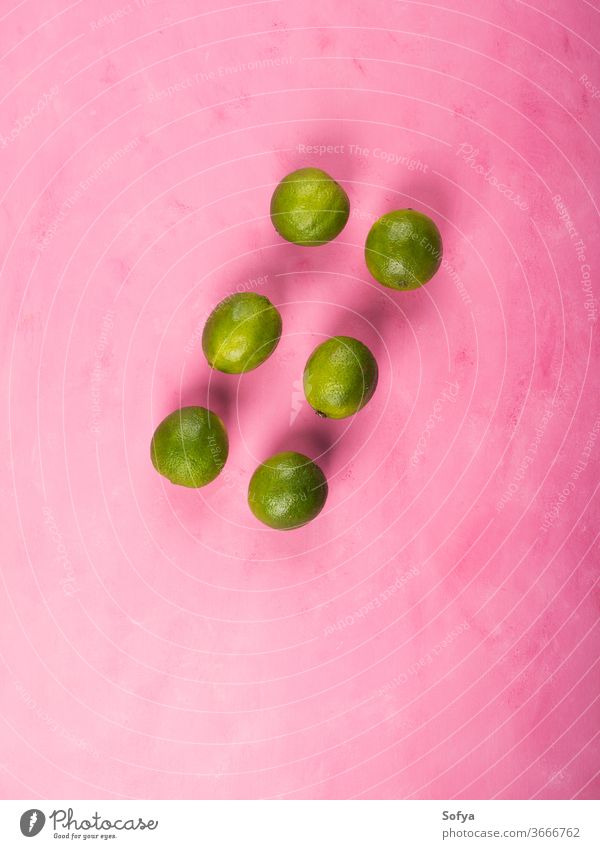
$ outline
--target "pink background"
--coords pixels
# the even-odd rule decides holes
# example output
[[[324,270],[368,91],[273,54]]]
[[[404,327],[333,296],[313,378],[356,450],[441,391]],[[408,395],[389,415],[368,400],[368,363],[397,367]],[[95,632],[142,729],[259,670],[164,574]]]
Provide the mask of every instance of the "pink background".
[[[3,417],[0,790],[4,797],[587,798],[598,795],[598,465],[597,220],[599,87],[598,12],[585,0],[398,2],[206,2],[151,0],[10,2],[1,6],[0,214]],[[204,319],[219,299],[239,287],[264,293],[281,309],[285,333],[273,358],[243,379],[210,373],[198,343]],[[395,293],[378,286],[366,272],[362,248],[372,219],[406,205],[431,214],[444,234],[445,264],[433,281],[418,293]],[[155,426],[172,408],[204,403],[223,416],[230,434],[230,457],[222,476],[201,491],[172,487],[152,470],[148,444]],[[320,422],[305,405],[299,382],[307,355],[321,339],[334,333],[356,335],[371,347],[380,362],[380,385],[372,402],[354,420]],[[326,509],[313,524],[285,535],[259,526],[246,505],[247,482],[258,461],[284,447],[317,456],[331,483]],[[335,243],[312,250],[279,240],[267,216],[272,188],[291,169],[310,164],[326,169],[347,188],[353,209],[349,224]],[[305,152],[303,145],[331,145],[329,152]]]

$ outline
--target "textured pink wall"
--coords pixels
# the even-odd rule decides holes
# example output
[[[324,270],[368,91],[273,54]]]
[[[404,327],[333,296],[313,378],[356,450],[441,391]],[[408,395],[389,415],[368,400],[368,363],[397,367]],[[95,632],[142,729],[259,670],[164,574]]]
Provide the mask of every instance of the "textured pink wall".
[[[2,6],[0,137],[2,444],[1,749],[0,791],[6,797],[397,797],[592,797],[598,794],[598,452],[598,150],[594,140],[600,113],[599,14],[588,2],[391,2],[213,2],[27,0]],[[270,362],[242,379],[209,373],[198,343],[204,319],[216,302],[237,287],[255,288],[280,306],[285,336]],[[435,217],[445,238],[445,266],[424,290],[398,295],[372,282],[363,263],[363,243],[373,217],[408,205]],[[203,490],[170,487],[150,467],[149,439],[160,418],[182,403],[208,403],[228,424],[232,446],[225,473]],[[306,357],[324,334],[358,335],[377,354],[382,378],[374,400],[355,420],[318,421],[303,400],[299,382]],[[256,523],[245,503],[246,484],[257,462],[281,447],[317,455],[330,480],[329,504],[315,523],[286,535]],[[289,169],[316,164],[344,183],[353,204],[349,225],[335,242],[319,249],[299,249],[278,239],[267,216],[272,187]]]

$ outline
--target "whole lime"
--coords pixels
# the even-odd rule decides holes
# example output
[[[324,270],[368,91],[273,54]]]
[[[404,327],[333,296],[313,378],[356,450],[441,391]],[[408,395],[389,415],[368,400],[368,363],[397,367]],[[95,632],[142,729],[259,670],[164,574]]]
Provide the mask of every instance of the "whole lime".
[[[353,415],[366,405],[375,392],[378,380],[378,368],[376,360],[366,345],[354,338],[346,336],[336,336],[319,345],[310,356],[305,366],[303,378],[304,390],[307,401],[320,416],[338,419]]]
[[[217,415],[204,407],[188,406],[174,411],[159,424],[154,433],[151,443],[151,460],[157,471],[173,483],[182,486],[198,488],[208,484],[217,477],[226,462],[228,454],[228,437],[223,423]]]
[[[210,366],[225,373],[236,374],[252,370],[265,361],[277,346],[281,335],[282,325],[281,315],[268,298],[251,292],[232,294],[217,305],[210,315],[203,330],[202,343],[203,351]]]
[[[365,248],[365,256],[367,267],[374,278],[383,285],[393,289],[404,290],[416,289],[428,282],[438,270],[442,260],[442,242],[440,233],[435,223],[427,215],[411,209],[405,209],[391,212],[381,217],[373,224],[367,237]]]
[[[325,172],[317,168],[307,167],[292,172],[282,179],[273,193],[270,209],[271,219],[276,230],[286,241],[305,246],[315,246],[322,245],[332,240],[342,231],[348,220],[350,208],[348,196],[342,187]]]
[[[327,481],[320,467],[306,456],[295,452],[287,451],[273,455],[257,468],[250,481],[248,492],[248,503],[255,517],[271,528],[285,530],[296,528],[308,523],[318,515],[324,506],[328,492]]]

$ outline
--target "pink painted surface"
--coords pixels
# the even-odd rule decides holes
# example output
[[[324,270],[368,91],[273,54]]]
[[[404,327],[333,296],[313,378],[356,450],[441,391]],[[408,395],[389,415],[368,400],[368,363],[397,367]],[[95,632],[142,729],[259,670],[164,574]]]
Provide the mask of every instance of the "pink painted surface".
[[[1,653],[1,794],[7,797],[586,798],[598,795],[598,390],[597,366],[598,172],[598,12],[587,2],[318,2],[63,2],[2,4],[2,96],[0,108],[3,427]],[[284,336],[273,358],[243,379],[210,374],[198,344],[203,321],[216,302],[239,286],[262,292],[283,312]],[[406,205],[428,212],[439,224],[445,243],[445,265],[424,290],[400,295],[379,287],[366,273],[362,246],[372,219]],[[148,444],[155,425],[175,407],[191,403],[208,404],[226,420],[232,448],[223,476],[201,491],[167,485],[151,468]],[[376,352],[382,378],[374,400],[353,421],[318,421],[304,403],[299,382],[306,357],[320,340],[333,333],[356,335]],[[317,456],[331,483],[327,508],[313,524],[286,535],[257,524],[245,503],[246,484],[258,461],[284,447]],[[279,240],[267,216],[271,191],[283,174],[307,163],[324,168],[345,186],[352,202],[352,218],[337,241],[319,249],[300,249]]]

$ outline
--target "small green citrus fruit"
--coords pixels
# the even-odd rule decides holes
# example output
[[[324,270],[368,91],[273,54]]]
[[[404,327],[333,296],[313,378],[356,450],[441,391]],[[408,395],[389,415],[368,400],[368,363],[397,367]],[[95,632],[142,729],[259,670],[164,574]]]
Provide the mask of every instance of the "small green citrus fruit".
[[[442,239],[436,224],[427,216],[410,208],[391,212],[381,217],[373,224],[367,237],[365,248],[365,259],[368,268],[373,277],[384,286],[399,290],[409,290],[416,289],[428,282],[439,269],[442,259]]]
[[[378,368],[376,360],[366,345],[354,338],[346,336],[336,336],[319,345],[313,352],[306,363],[303,378],[304,390],[307,401],[320,416],[339,419],[353,415],[365,406],[374,394],[378,380]]]
[[[236,374],[247,372],[259,366],[271,355],[278,343],[281,335],[282,322],[280,313],[266,297],[250,292],[236,293],[226,298],[217,305],[210,315],[203,330],[202,343],[203,351],[210,366],[225,373]]]
[[[151,459],[154,466],[159,473],[175,484],[188,487],[199,488],[209,483],[217,477],[226,462],[228,454],[228,436],[223,423],[217,415],[204,407],[188,406],[174,411],[159,424],[154,433],[151,443]]]
[[[248,492],[248,503],[255,517],[271,528],[282,530],[294,529],[308,523],[318,515],[324,506],[328,492],[327,481],[320,467],[306,456],[297,452],[285,451],[272,456],[258,467],[250,480]]]
[[[305,246],[319,246],[331,241],[342,231],[348,220],[350,208],[348,196],[342,187],[325,172],[317,168],[308,167],[296,170],[283,178],[274,191],[271,202],[270,213],[273,224],[278,233],[289,242]]]

